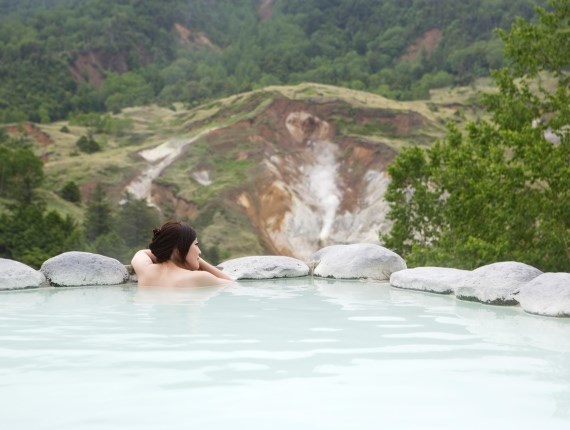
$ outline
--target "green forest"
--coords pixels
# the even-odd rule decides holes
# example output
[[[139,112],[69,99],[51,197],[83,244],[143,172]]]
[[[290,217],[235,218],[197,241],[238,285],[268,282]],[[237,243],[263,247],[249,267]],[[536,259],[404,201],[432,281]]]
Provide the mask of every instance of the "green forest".
[[[276,0],[269,11],[262,11],[258,0],[172,0],[166,3],[156,0],[1,0],[0,8],[0,124],[27,120],[44,123],[62,119],[80,112],[118,111],[125,107],[155,102],[167,105],[177,100],[192,105],[210,99],[276,84],[323,83],[364,90],[402,100],[425,98],[430,88],[467,84],[504,64],[501,39],[493,32],[495,28],[508,28],[517,17],[530,18],[537,0],[474,0],[470,2],[418,0]]]

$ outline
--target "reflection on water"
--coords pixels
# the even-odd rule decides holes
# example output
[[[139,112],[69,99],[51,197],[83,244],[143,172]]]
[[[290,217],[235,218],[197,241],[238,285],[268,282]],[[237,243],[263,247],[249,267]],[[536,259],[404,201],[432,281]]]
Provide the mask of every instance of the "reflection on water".
[[[390,288],[386,283],[303,278],[245,282],[230,286],[206,288],[138,288],[134,286],[51,289],[0,294],[0,404],[7,406],[0,419],[3,428],[57,429],[124,428],[126,422],[134,429],[159,428],[224,428],[235,423],[254,429],[377,429],[380,421],[384,428],[459,428],[512,428],[568,429],[570,425],[570,321],[527,315],[517,308],[505,308],[458,301],[451,297]],[[65,403],[67,414],[57,413]]]
[[[136,288],[134,296],[134,302],[138,304],[165,305],[186,305],[194,307],[203,307],[207,301],[216,296],[226,287],[224,286],[213,286],[211,287],[195,287],[191,288],[177,287],[146,287]]]

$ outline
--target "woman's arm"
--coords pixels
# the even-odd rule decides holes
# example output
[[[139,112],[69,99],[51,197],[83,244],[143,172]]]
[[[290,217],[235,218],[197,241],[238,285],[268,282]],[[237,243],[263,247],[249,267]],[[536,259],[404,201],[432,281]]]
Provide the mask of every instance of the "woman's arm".
[[[201,258],[199,258],[199,270],[202,270],[210,273],[218,278],[231,281],[235,280],[230,277],[224,273],[216,267],[207,262]]]
[[[153,264],[157,262],[156,258],[149,249],[140,250],[132,257],[131,264],[135,272],[138,273],[146,267]]]
[[[204,270],[199,270],[195,271],[189,271],[187,277],[188,275],[187,285],[201,287],[222,286],[230,284],[235,281],[229,279],[219,278],[213,274],[208,272]]]

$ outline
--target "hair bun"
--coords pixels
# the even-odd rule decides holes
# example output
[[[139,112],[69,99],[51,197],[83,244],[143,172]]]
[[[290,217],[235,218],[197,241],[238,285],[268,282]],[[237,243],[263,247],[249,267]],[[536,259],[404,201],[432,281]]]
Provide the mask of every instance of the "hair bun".
[[[161,231],[161,229],[160,228],[156,228],[154,229],[153,230],[153,240],[155,240]]]

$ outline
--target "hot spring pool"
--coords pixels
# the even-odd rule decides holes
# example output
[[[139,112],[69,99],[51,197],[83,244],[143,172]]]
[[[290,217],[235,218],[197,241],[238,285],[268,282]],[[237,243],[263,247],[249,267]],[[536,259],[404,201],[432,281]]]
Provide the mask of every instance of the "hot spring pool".
[[[383,283],[302,278],[287,280],[243,282],[233,287],[192,289],[138,289],[132,285],[125,286],[46,289],[0,293],[0,428],[8,430],[157,429],[324,429],[360,430],[367,429],[570,429],[570,320],[530,316],[518,308],[495,307],[459,301],[451,297],[394,289]]]

